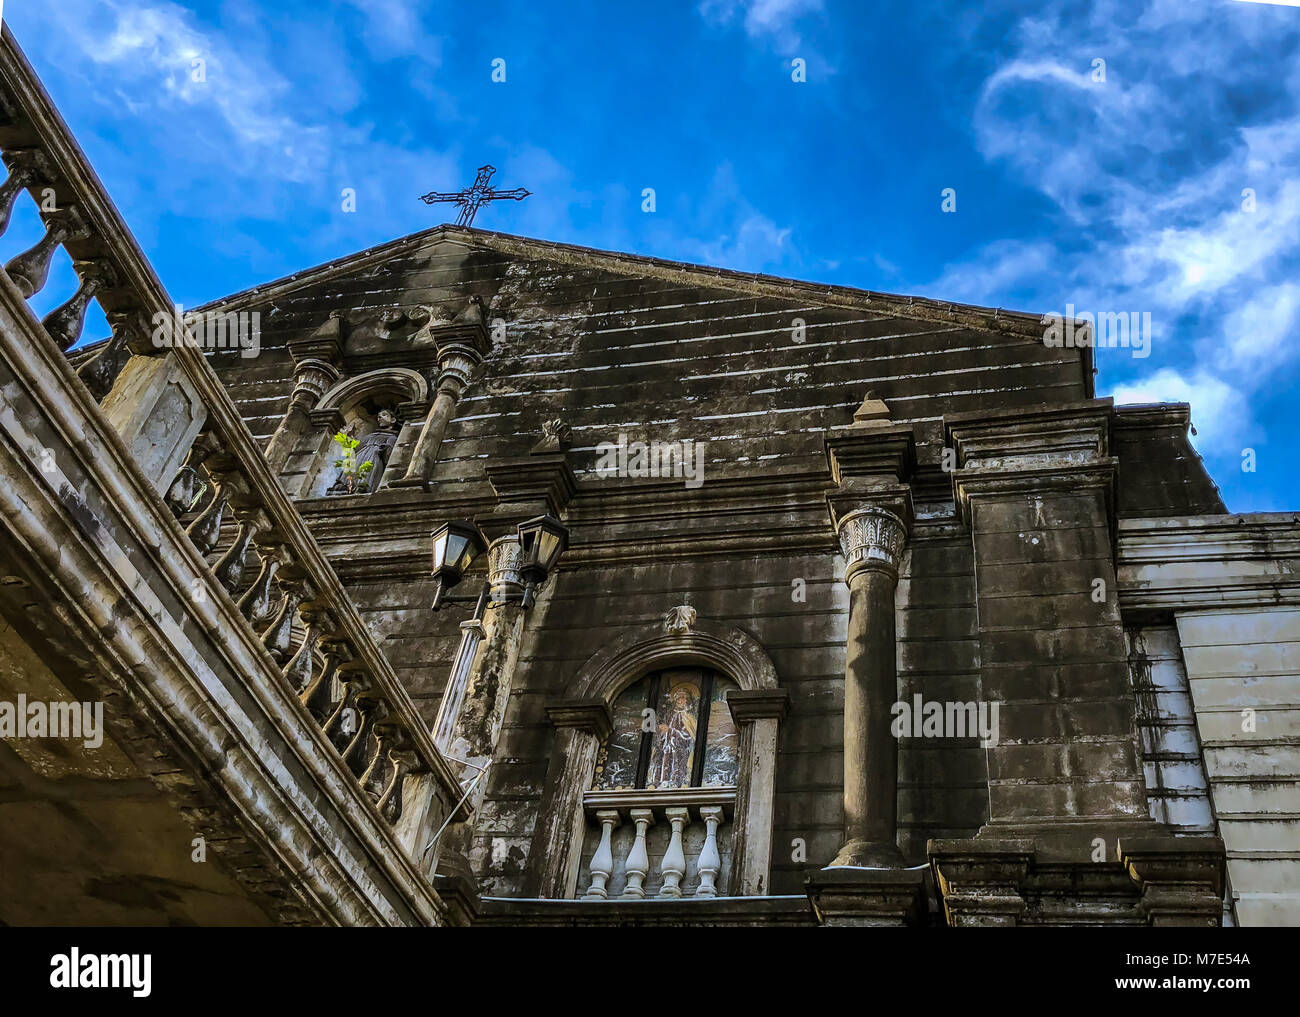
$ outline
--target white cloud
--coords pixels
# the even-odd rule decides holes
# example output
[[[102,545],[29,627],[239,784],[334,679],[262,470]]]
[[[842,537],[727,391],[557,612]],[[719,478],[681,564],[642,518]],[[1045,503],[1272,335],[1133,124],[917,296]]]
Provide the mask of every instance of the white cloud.
[[[822,0],[702,0],[698,11],[706,20],[727,26],[739,17],[749,38],[765,40],[780,52],[793,54],[805,44],[797,28],[797,23],[806,16],[821,13],[823,9]]]
[[[985,82],[972,113],[977,145],[988,159],[1011,167],[1023,182],[1055,203],[1062,227],[1050,240],[998,238],[946,271],[930,288],[939,297],[985,304],[1006,302],[1009,292],[1040,303],[1025,310],[1136,311],[1151,311],[1156,334],[1150,361],[1108,359],[1097,381],[1122,401],[1191,401],[1203,447],[1228,450],[1251,429],[1252,396],[1274,382],[1281,368],[1300,364],[1300,344],[1293,340],[1300,312],[1300,290],[1291,281],[1300,269],[1300,73],[1292,56],[1300,44],[1300,20],[1222,5],[1187,4],[1181,0],[1101,0],[1084,8],[1056,0],[1020,22],[1013,54]],[[1105,81],[1094,81],[1091,71],[1094,59],[1105,59]]]
[[[1189,377],[1172,368],[1163,368],[1143,379],[1118,385],[1112,392],[1116,405],[1142,403],[1185,402],[1190,404],[1193,423],[1198,429],[1197,444],[1209,451],[1232,452],[1239,451],[1246,437],[1248,421],[1244,397],[1235,387],[1200,369]]]

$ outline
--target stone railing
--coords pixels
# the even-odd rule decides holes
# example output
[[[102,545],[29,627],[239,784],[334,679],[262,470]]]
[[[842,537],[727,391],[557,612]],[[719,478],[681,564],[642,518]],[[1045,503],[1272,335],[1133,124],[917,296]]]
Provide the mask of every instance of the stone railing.
[[[79,340],[90,300],[97,300],[113,330],[111,340],[77,371],[137,466],[178,518],[194,507],[197,495],[208,499],[184,532],[209,563],[210,587],[186,591],[194,598],[231,596],[276,665],[284,691],[298,699],[318,738],[337,754],[385,825],[411,833],[411,814],[447,816],[461,797],[459,786],[408,695],[291,502],[282,491],[238,411],[197,346],[184,341],[156,349],[152,322],[175,319],[173,304],[5,25],[0,43],[0,152],[10,175],[0,186],[0,234],[6,232],[18,197],[26,190],[36,199],[45,231],[37,244],[5,263],[5,273],[25,300],[44,290],[58,248],[70,255],[80,283],[73,295],[40,321],[45,333],[65,353]],[[430,870],[427,835],[421,841],[399,836],[418,868]]]
[[[701,788],[624,791],[588,791],[584,797],[584,810],[600,832],[585,868],[590,878],[580,898],[587,901],[656,899],[669,900],[685,897],[709,898],[727,895],[723,869],[730,856],[725,829],[734,813],[735,787]],[[663,832],[652,847],[652,828],[658,826]],[[625,832],[616,840],[615,833],[621,826]]]

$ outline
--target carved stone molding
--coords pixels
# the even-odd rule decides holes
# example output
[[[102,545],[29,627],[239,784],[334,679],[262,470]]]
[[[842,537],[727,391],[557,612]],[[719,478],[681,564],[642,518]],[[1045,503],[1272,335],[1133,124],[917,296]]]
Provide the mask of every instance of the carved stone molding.
[[[570,684],[570,694],[577,698],[600,698],[610,703],[629,681],[649,671],[678,664],[708,666],[723,672],[744,689],[777,689],[778,685],[776,670],[764,648],[753,636],[737,628],[697,619],[690,632],[666,633],[662,624],[644,625],[628,631],[588,660]]]
[[[345,411],[362,399],[378,395],[391,397],[396,402],[427,402],[429,395],[429,386],[425,378],[416,371],[400,367],[387,367],[354,376],[336,385],[321,397],[317,410],[322,411],[334,409]]]
[[[546,713],[553,726],[557,728],[573,728],[588,732],[601,739],[607,737],[611,730],[612,723],[609,705],[602,699],[569,699],[556,701],[546,707]]]
[[[953,473],[954,498],[964,519],[971,520],[971,499],[988,498],[1000,500],[1025,494],[1078,493],[1093,489],[1101,491],[1112,531],[1116,524],[1115,495],[1118,461],[1110,452],[1110,433],[1114,417],[1112,399],[1096,399],[1070,404],[948,414],[944,418],[945,444],[956,452],[957,468]]]

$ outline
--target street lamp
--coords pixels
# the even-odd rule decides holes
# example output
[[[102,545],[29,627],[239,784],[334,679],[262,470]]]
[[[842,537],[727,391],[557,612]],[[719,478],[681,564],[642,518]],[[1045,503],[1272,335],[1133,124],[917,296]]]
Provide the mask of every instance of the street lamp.
[[[521,606],[527,610],[534,604],[536,587],[544,583],[561,554],[567,547],[569,535],[568,530],[555,518],[547,514],[530,519],[517,525],[517,535],[520,547],[521,561],[520,573],[525,585]]]
[[[461,521],[451,521],[443,524],[433,532],[433,573],[435,588],[432,609],[436,611],[441,608],[445,592],[456,586],[474,558],[486,548],[486,542],[479,528],[473,523]]]

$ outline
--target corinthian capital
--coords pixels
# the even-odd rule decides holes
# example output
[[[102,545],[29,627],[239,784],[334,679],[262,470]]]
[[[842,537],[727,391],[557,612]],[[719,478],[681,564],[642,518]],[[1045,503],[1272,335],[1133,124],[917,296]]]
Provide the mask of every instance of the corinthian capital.
[[[907,535],[907,525],[901,517],[890,511],[879,507],[867,507],[847,513],[838,519],[837,533],[846,562],[845,582],[849,583],[858,572],[872,569],[882,571],[896,579]]]
[[[511,533],[492,541],[488,548],[488,578],[494,602],[504,601],[508,596],[521,592],[523,587],[522,570],[522,551],[518,538]]]

